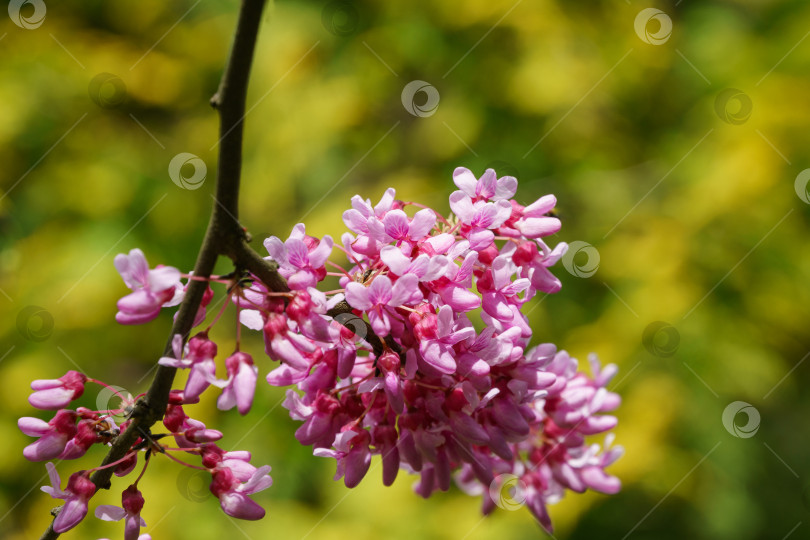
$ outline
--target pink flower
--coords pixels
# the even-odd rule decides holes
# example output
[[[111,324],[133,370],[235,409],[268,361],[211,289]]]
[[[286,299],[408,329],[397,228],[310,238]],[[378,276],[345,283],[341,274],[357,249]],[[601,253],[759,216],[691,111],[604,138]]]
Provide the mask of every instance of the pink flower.
[[[411,221],[403,210],[396,209],[387,212],[381,220],[373,216],[368,218],[367,223],[369,234],[376,240],[383,243],[407,241],[416,242],[422,240],[434,227],[436,220],[436,215],[431,209],[419,210]]]
[[[438,315],[427,314],[429,324],[420,326],[423,332],[419,348],[424,361],[441,373],[450,374],[456,372],[456,356],[453,346],[460,341],[475,337],[475,330],[470,326],[468,319],[466,326],[461,318],[455,320],[452,308],[445,304],[439,310]]]
[[[111,505],[99,505],[95,510],[95,516],[101,520],[110,521],[116,521],[125,520],[125,533],[124,540],[139,540],[140,528],[147,526],[140,514],[144,504],[144,499],[141,493],[134,485],[130,485],[122,494],[122,507]]]
[[[244,415],[250,410],[254,395],[258,370],[249,354],[238,351],[224,360],[229,377],[223,390],[217,402],[217,407],[221,410],[228,410],[236,406],[240,414]]]
[[[367,430],[354,429],[341,432],[336,436],[334,444],[335,450],[324,448],[316,448],[312,454],[319,457],[331,457],[337,459],[337,470],[334,480],[344,478],[345,486],[351,488],[356,487],[368,471],[371,460],[371,454],[369,448],[370,436]]]
[[[122,324],[139,324],[147,322],[157,317],[162,306],[174,305],[172,301],[178,288],[182,287],[180,280],[180,273],[177,269],[170,267],[159,267],[150,270],[143,252],[137,248],[130,251],[129,255],[120,254],[115,257],[114,264],[121,275],[126,285],[134,292],[120,299],[117,304],[118,310],[116,320]]]
[[[64,450],[68,442],[77,432],[76,424],[77,414],[73,411],[62,409],[48,422],[34,417],[23,417],[18,420],[18,428],[28,436],[40,437],[37,441],[27,446],[23,451],[24,457],[31,461],[45,461],[57,458]]]
[[[88,378],[84,374],[71,370],[58,379],[50,380],[36,380],[31,383],[31,388],[36,391],[30,395],[28,400],[31,405],[37,408],[47,410],[54,410],[66,407],[72,401],[79,398],[84,393],[84,385]]]
[[[514,196],[517,188],[517,181],[514,177],[508,176],[497,179],[497,175],[493,169],[487,169],[480,179],[476,179],[472,172],[468,169],[461,167],[457,167],[453,173],[453,180],[457,187],[470,197],[477,200],[494,201],[509,199]]]
[[[268,465],[258,468],[247,482],[241,483],[229,468],[220,464],[212,472],[212,482],[210,486],[211,492],[219,498],[222,509],[228,515],[239,519],[256,520],[263,518],[265,514],[264,509],[247,496],[272,486],[272,478],[267,474],[272,468]]]
[[[524,302],[517,297],[518,293],[525,291],[532,284],[528,278],[521,278],[511,281],[516,269],[509,256],[501,255],[492,262],[491,269],[487,270],[478,281],[477,285],[482,294],[484,312],[503,322],[511,321],[514,317],[510,304],[519,306]]]
[[[94,495],[96,488],[86,471],[79,471],[71,475],[64,491],[60,488],[61,481],[55,466],[51,463],[45,463],[51,482],[51,486],[44,486],[40,489],[57,499],[64,499],[65,501],[53,523],[54,532],[61,534],[77,525],[85,516],[88,510],[88,501]]]
[[[447,267],[449,263],[448,259],[442,255],[436,255],[430,256],[424,253],[420,254],[414,259],[405,255],[400,248],[393,246],[384,246],[380,253],[380,259],[386,264],[393,274],[399,276],[403,276],[407,274],[412,274],[417,276],[420,282],[427,281],[433,281],[445,275]]]
[[[178,334],[173,337],[172,344],[174,357],[161,357],[157,363],[164,366],[176,368],[191,368],[183,394],[185,403],[194,403],[198,401],[200,395],[215,379],[216,366],[214,359],[217,353],[217,345],[209,339],[206,333],[201,333],[196,335],[189,340],[185,357],[183,357],[183,337]]]
[[[487,248],[492,244],[494,237],[492,230],[501,226],[510,216],[512,212],[512,206],[508,201],[500,200],[493,202],[486,202],[482,200],[474,202],[471,197],[462,191],[456,191],[450,195],[450,206],[454,213],[466,227],[462,228],[462,233],[470,242],[470,248],[477,251]]]
[[[305,234],[305,225],[299,223],[294,227],[289,239],[285,242],[274,236],[265,239],[264,245],[273,260],[279,264],[279,273],[286,278],[290,288],[294,290],[304,289],[314,286],[326,276],[325,263],[332,251],[333,241],[331,237],[327,235],[320,241]]]
[[[532,287],[537,290],[548,293],[557,293],[562,286],[560,281],[547,268],[554,265],[567,251],[568,245],[562,241],[552,251],[542,240],[538,239],[534,242],[524,242],[512,252],[512,259],[515,264],[521,267],[521,276],[529,279]]]
[[[381,337],[388,335],[391,329],[391,312],[388,310],[406,304],[411,304],[421,301],[422,295],[417,285],[418,279],[414,274],[406,274],[398,279],[393,285],[388,277],[384,275],[376,276],[368,287],[356,282],[348,283],[346,287],[346,300],[353,307],[368,313],[369,321],[375,333]]]

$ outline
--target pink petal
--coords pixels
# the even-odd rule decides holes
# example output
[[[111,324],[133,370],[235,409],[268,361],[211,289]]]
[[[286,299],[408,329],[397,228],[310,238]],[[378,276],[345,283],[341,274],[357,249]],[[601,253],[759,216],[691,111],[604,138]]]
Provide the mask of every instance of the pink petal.
[[[226,514],[237,519],[252,520],[258,520],[263,518],[265,514],[265,510],[245,494],[233,492],[225,492],[220,497],[220,501],[221,507]]]
[[[422,209],[416,213],[409,226],[408,235],[412,240],[417,241],[423,239],[431,231],[435,224],[436,220],[436,215],[431,209]]]
[[[471,223],[471,222],[475,215],[475,211],[470,197],[461,191],[457,191],[450,194],[449,202],[451,209],[459,218],[464,223]]]
[[[477,183],[476,188],[476,195],[485,199],[490,199],[495,195],[497,176],[494,170],[488,167],[480,178]]]
[[[242,363],[234,381],[233,387],[236,394],[236,400],[239,413],[243,415],[247,413],[251,407],[254,395],[258,373],[258,368],[254,365],[249,365],[246,363]]]
[[[398,209],[390,211],[386,214],[383,221],[385,233],[393,239],[396,240],[403,240],[407,238],[409,230],[409,221],[407,216],[404,211]]]
[[[392,299],[392,286],[391,281],[386,275],[380,275],[373,280],[368,289],[368,298],[372,306],[388,304]]]
[[[154,292],[158,292],[173,288],[180,283],[180,272],[176,268],[170,267],[161,267],[148,271],[148,288]]]
[[[384,246],[380,253],[380,258],[389,268],[394,274],[400,276],[406,273],[411,263],[411,259],[402,253],[400,249],[394,246]]]
[[[24,434],[35,437],[41,437],[50,432],[53,428],[44,420],[32,417],[23,417],[18,420],[18,427]]]
[[[86,516],[88,509],[88,505],[86,501],[74,496],[67,499],[65,504],[61,509],[58,515],[53,522],[53,528],[54,532],[61,534],[76,526]]]
[[[29,403],[34,407],[45,410],[55,410],[66,407],[72,400],[75,394],[74,390],[62,387],[58,388],[53,388],[46,390],[42,390],[32,393],[28,398]]]
[[[368,217],[363,215],[362,213],[355,209],[351,209],[343,212],[343,220],[346,226],[351,230],[357,233],[368,233],[368,224],[367,226]]]
[[[556,205],[556,197],[550,194],[542,197],[524,209],[524,216],[537,217],[547,213],[552,210]]]
[[[67,443],[67,436],[51,431],[33,443],[27,446],[23,450],[23,456],[30,461],[46,461],[57,458],[64,450]]]
[[[377,216],[380,216],[391,209],[394,201],[396,192],[393,188],[388,188],[383,195],[381,199],[378,204],[374,207],[374,211]]]
[[[476,194],[476,188],[477,180],[474,175],[469,169],[462,167],[457,167],[453,173],[453,181],[457,187],[470,197],[474,197]]]
[[[344,482],[347,488],[351,488],[356,487],[366,474],[369,468],[371,460],[371,456],[367,447],[358,446],[353,449],[344,457],[345,471]]]
[[[106,521],[118,521],[122,519],[126,516],[126,512],[123,508],[113,505],[100,505],[95,508],[94,514],[96,518]]]
[[[392,307],[397,307],[403,304],[415,302],[414,297],[418,296],[421,300],[421,293],[418,286],[419,278],[414,274],[406,274],[398,279],[392,288],[391,296],[387,304]]]
[[[374,305],[369,299],[369,292],[367,288],[361,284],[356,282],[347,283],[346,290],[346,300],[353,308],[365,311],[370,310]]]
[[[555,233],[559,231],[561,227],[561,223],[558,218],[550,217],[545,217],[533,218],[524,218],[515,223],[515,228],[528,238],[534,238],[542,236],[547,236]]]
[[[511,176],[505,176],[498,179],[495,195],[493,198],[497,200],[502,199],[511,199],[515,194],[518,184],[517,179]]]
[[[309,253],[309,259],[310,265],[314,268],[318,268],[323,267],[327,259],[331,255],[334,243],[331,236],[326,235],[321,240],[316,248]]]
[[[285,264],[287,261],[286,248],[283,242],[278,237],[272,236],[264,240],[264,246],[267,250],[271,258],[276,262],[280,264]]]

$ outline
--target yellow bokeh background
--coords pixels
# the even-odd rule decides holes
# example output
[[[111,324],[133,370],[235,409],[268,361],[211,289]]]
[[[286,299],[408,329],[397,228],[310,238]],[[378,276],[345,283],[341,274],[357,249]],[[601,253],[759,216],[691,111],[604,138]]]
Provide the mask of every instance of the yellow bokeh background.
[[[355,193],[376,202],[386,188],[445,213],[455,166],[518,176],[521,204],[554,192],[564,228],[550,241],[587,242],[600,257],[597,271],[585,278],[556,265],[564,289],[527,306],[537,342],[553,341],[583,361],[592,350],[621,368],[610,388],[623,396],[616,436],[627,452],[610,470],[624,482],[620,495],[571,494],[550,509],[557,539],[805,538],[809,534],[808,394],[800,389],[808,382],[810,252],[807,248],[810,192],[796,177],[809,166],[809,4],[798,0],[654,3],[673,28],[657,45],[664,26],[656,19],[637,29],[638,14],[650,5],[633,2],[418,0],[414,2],[273,2],[263,17],[247,102],[241,216],[258,250],[267,235],[285,236],[301,220],[310,234],[339,236],[345,230],[340,218]],[[31,440],[15,427],[19,416],[38,415],[26,402],[30,381],[77,369],[136,394],[145,390],[172,323],[169,311],[145,326],[123,327],[114,323],[115,301],[127,292],[112,264],[113,256],[139,246],[151,261],[190,270],[204,232],[215,182],[218,118],[207,103],[218,83],[232,37],[238,2],[83,1],[49,2],[42,25],[27,30],[0,13],[0,352],[0,536],[13,540],[39,537],[56,502],[37,489],[47,481],[43,464],[25,462],[20,452]],[[382,487],[379,461],[354,491],[333,480],[334,461],[314,457],[292,437],[297,425],[280,405],[284,392],[260,382],[254,407],[247,417],[217,411],[213,394],[187,412],[224,432],[223,448],[252,450],[255,464],[271,463],[274,486],[255,497],[268,510],[265,520],[247,523],[225,517],[201,477],[156,458],[141,484],[146,500],[143,514],[153,538],[466,539],[536,538],[544,535],[525,509],[480,518],[480,501],[453,489],[424,501],[412,493],[413,478],[402,472],[393,487]],[[182,190],[168,176],[169,161],[182,151],[198,155],[208,166],[200,189]],[[403,106],[402,89],[413,79],[432,84],[441,98],[433,114],[417,117]],[[748,438],[723,425],[722,412],[734,401],[750,403],[761,416],[758,431]],[[64,538],[120,538],[123,526],[89,518]],[[228,309],[213,334],[224,357],[234,346],[234,313]],[[84,459],[58,465],[61,476],[97,465],[103,455],[95,448]],[[245,348],[257,357],[263,375],[273,367],[258,336],[246,336]],[[128,481],[119,479],[92,503],[117,504]],[[95,406],[99,387],[89,386],[81,404]],[[34,1],[22,6],[22,18],[32,15]],[[659,320],[670,330],[649,335]],[[572,267],[589,262],[582,252]],[[233,269],[221,260],[219,273]]]

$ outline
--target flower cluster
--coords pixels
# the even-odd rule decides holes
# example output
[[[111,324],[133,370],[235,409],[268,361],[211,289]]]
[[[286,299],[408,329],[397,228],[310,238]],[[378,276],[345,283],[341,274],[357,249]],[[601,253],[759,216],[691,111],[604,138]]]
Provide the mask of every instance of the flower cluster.
[[[458,190],[450,195],[451,214],[445,218],[430,208],[420,208],[410,216],[405,210],[414,204],[396,200],[393,188],[386,191],[377,205],[356,196],[342,218],[351,232],[343,235],[338,246],[350,263],[348,270],[328,261],[334,240],[309,237],[301,223],[286,242],[273,236],[264,243],[292,290],[283,301],[257,285],[245,291],[244,298],[255,308],[242,311],[243,323],[264,333],[267,355],[282,363],[266,377],[271,386],[297,386],[288,390],[284,405],[301,424],[295,435],[302,444],[314,446],[314,455],[336,459],[337,475],[349,487],[355,487],[368,472],[373,454],[381,455],[383,483],[390,486],[401,469],[421,475],[415,489],[422,497],[449,488],[452,477],[470,493],[487,493],[503,474],[516,474],[527,487],[526,505],[545,528],[552,529],[545,504],[558,500],[565,488],[579,492],[589,488],[612,494],[619,489],[618,481],[603,470],[622,453],[620,448],[602,454],[585,444],[585,436],[606,432],[616,425],[616,417],[604,414],[618,407],[619,397],[605,389],[616,367],[600,368],[594,358],[592,379],[577,371],[577,362],[550,344],[529,348],[532,331],[521,308],[539,292],[554,293],[562,286],[548,269],[566,252],[565,243],[552,249],[541,239],[559,231],[561,221],[550,214],[557,201],[550,194],[525,207],[513,200],[518,181],[487,170],[480,179],[461,167],[453,174]],[[329,273],[339,277],[340,288],[327,296],[313,287]],[[333,320],[328,315],[344,299],[351,309]],[[484,506],[487,512],[498,502],[489,497]],[[326,263],[340,271],[327,273]]]
[[[226,284],[225,304],[235,303],[242,326],[263,333],[266,356],[277,362],[265,377],[269,385],[289,387],[284,405],[300,424],[294,436],[317,456],[336,459],[337,479],[354,488],[368,473],[373,455],[381,456],[383,484],[391,485],[401,469],[420,476],[413,489],[422,496],[448,490],[453,480],[467,493],[483,496],[485,514],[515,497],[506,492],[517,483],[523,502],[543,527],[552,530],[546,506],[558,500],[566,490],[616,493],[621,483],[604,470],[621,455],[621,447],[610,448],[612,434],[607,435],[604,451],[585,437],[609,432],[618,422],[610,413],[619,406],[619,396],[605,389],[617,367],[603,367],[591,356],[591,377],[578,370],[577,361],[551,344],[530,345],[533,333],[523,307],[539,293],[556,293],[562,284],[549,270],[568,249],[564,242],[550,248],[543,239],[559,231],[561,223],[552,213],[557,200],[549,194],[524,207],[514,200],[518,180],[488,170],[479,178],[461,167],[452,174],[458,190],[450,194],[448,216],[416,203],[399,201],[389,188],[376,205],[356,195],[342,218],[349,230],[338,240],[311,237],[299,223],[286,240],[271,236],[263,243],[290,290],[271,290],[255,276],[241,271],[229,276],[196,277],[169,267],[150,269],[140,249],[116,257],[115,264],[132,293],[118,301],[118,322],[136,325],[156,318],[162,308],[178,304],[184,296],[183,278]],[[269,466],[253,467],[247,451],[226,452],[215,444],[224,435],[187,415],[184,408],[199,402],[207,388],[220,388],[217,408],[246,414],[252,406],[259,368],[240,345],[219,365],[226,378],[218,379],[217,347],[208,334],[223,312],[186,343],[182,335],[174,336],[171,356],[160,358],[159,365],[189,371],[184,388],[172,390],[163,421],[167,433],[141,431],[126,458],[108,465],[121,477],[135,469],[139,452],[159,454],[211,473],[210,490],[228,515],[246,520],[263,518],[265,510],[248,496],[270,486]],[[34,381],[30,404],[57,412],[52,420],[20,419],[20,430],[39,439],[24,450],[25,457],[35,461],[78,458],[95,444],[107,444],[132,424],[130,419],[116,426],[111,414],[127,412],[139,396],[112,411],[66,408],[94,379],[73,371],[56,380]],[[53,486],[44,490],[67,501],[54,526],[58,533],[71,528],[84,517],[95,488],[88,471],[75,472],[62,492],[53,464],[48,464]],[[100,506],[95,513],[101,520],[125,520],[126,538],[137,538],[144,523],[139,515],[145,501],[136,486],[150,461],[144,459],[143,472],[122,494],[122,507]],[[209,286],[193,325],[201,324],[214,294]],[[200,459],[197,466],[171,456],[173,452]],[[333,290],[321,291],[315,287],[328,279]],[[348,262],[329,260],[337,250]],[[167,436],[176,446],[162,443]]]

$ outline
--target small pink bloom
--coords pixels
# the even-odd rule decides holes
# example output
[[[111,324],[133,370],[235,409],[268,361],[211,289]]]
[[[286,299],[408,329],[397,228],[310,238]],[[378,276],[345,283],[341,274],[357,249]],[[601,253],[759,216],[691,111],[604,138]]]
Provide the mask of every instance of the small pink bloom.
[[[147,322],[157,317],[162,306],[171,303],[178,288],[183,289],[180,280],[180,273],[176,268],[168,267],[158,267],[151,270],[142,251],[136,248],[130,251],[129,255],[120,254],[115,257],[114,263],[125,283],[134,292],[118,300],[116,319],[120,324],[139,324]]]
[[[509,199],[514,196],[517,188],[517,180],[511,176],[506,176],[498,179],[496,173],[493,169],[487,169],[480,179],[476,179],[472,172],[468,169],[461,167],[457,167],[453,173],[453,180],[457,187],[470,197],[479,200],[488,200],[495,201]]]
[[[226,359],[225,363],[229,377],[223,390],[217,402],[217,407],[221,410],[228,410],[236,406],[240,414],[244,415],[250,410],[254,395],[258,370],[249,354],[242,352],[236,352]]]
[[[331,237],[327,235],[321,240],[305,235],[305,225],[299,223],[294,227],[289,239],[284,242],[274,236],[267,238],[264,243],[265,247],[273,260],[279,264],[279,273],[286,278],[290,288],[294,290],[304,290],[308,287],[313,287],[326,276],[325,263],[332,251],[333,241]]]
[[[125,520],[125,533],[124,540],[140,540],[140,528],[147,526],[140,514],[144,504],[144,499],[141,493],[134,485],[130,485],[126,490],[122,492],[122,507],[111,505],[99,505],[95,510],[95,516],[101,520],[110,521],[116,521]]]
[[[18,428],[28,436],[40,437],[37,441],[27,446],[23,451],[24,457],[31,461],[45,461],[57,458],[65,449],[68,442],[77,432],[76,424],[77,414],[73,411],[62,409],[48,422],[37,418],[23,417],[18,420]]]
[[[238,480],[230,468],[220,464],[212,472],[212,482],[210,486],[211,492],[219,498],[222,509],[228,515],[239,519],[256,520],[263,518],[265,514],[264,509],[254,501],[247,496],[272,486],[272,478],[267,474],[271,469],[270,465],[266,465],[256,469],[250,479],[243,483]]]
[[[352,429],[339,433],[336,437],[334,443],[335,450],[324,448],[316,448],[312,454],[319,457],[331,457],[337,459],[337,470],[334,480],[344,477],[344,484],[350,488],[356,487],[368,471],[371,460],[371,454],[369,448],[370,437],[368,431]]]
[[[50,478],[51,486],[44,486],[40,489],[57,499],[64,499],[65,503],[53,523],[54,532],[61,534],[77,525],[85,516],[88,510],[88,501],[94,495],[96,488],[86,471],[79,471],[71,475],[64,491],[60,487],[61,481],[55,466],[51,463],[45,463]]]
[[[161,357],[157,363],[164,366],[178,368],[191,368],[183,394],[185,403],[194,403],[198,401],[200,395],[215,379],[216,366],[214,359],[217,353],[217,345],[204,333],[200,333],[190,339],[187,346],[185,357],[183,355],[182,337],[178,334],[173,337],[172,344],[174,357]]]
[[[390,314],[387,308],[395,308],[402,305],[417,303],[422,299],[422,294],[418,287],[418,278],[412,274],[406,274],[398,279],[393,285],[388,277],[384,275],[377,276],[368,287],[356,282],[348,283],[346,287],[346,300],[353,307],[368,313],[370,323],[375,333],[381,337],[388,335],[391,329]]]

